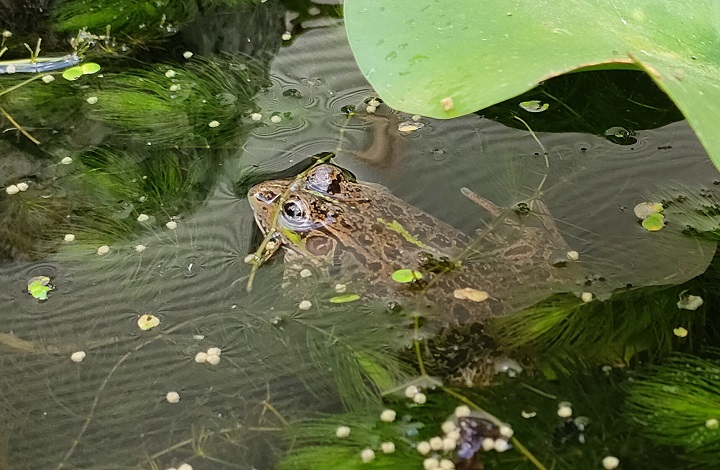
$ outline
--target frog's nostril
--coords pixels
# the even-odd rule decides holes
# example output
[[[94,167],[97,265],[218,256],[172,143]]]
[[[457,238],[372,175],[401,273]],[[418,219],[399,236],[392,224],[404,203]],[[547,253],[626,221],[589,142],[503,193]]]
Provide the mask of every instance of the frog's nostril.
[[[277,194],[272,191],[266,190],[264,191],[259,191],[254,194],[255,198],[259,201],[263,203],[271,203],[277,198]]]

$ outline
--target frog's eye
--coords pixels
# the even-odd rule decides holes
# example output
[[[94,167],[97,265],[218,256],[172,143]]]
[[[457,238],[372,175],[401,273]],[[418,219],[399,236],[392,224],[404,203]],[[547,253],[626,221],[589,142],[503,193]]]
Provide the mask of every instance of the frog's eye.
[[[287,201],[283,206],[283,212],[286,218],[292,221],[296,221],[301,219],[305,216],[302,205],[297,201]]]

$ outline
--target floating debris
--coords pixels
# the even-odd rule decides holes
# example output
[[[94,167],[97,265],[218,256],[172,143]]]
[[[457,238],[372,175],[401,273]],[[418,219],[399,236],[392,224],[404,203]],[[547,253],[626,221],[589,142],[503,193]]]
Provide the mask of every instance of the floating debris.
[[[347,288],[346,284],[336,284],[334,288],[335,292],[338,293],[345,293],[347,289]]]
[[[406,121],[401,123],[398,125],[398,129],[401,133],[402,132],[408,133],[416,131],[424,127],[424,123],[416,122]]]
[[[140,244],[136,246],[135,249],[136,252],[141,253],[146,250],[147,247],[144,245]]]
[[[107,254],[110,250],[110,249],[108,245],[103,245],[97,249],[97,254],[99,255],[103,255]]]
[[[87,354],[83,351],[78,351],[73,353],[70,357],[70,358],[73,362],[78,363],[82,362],[85,358]]]
[[[172,221],[172,220],[165,224],[167,228],[171,230],[175,230],[176,229],[178,225],[176,221]]]
[[[55,80],[54,76],[50,75],[44,75],[41,80],[45,83],[48,84],[54,81]]]
[[[180,394],[174,391],[171,391],[166,394],[166,398],[167,402],[174,404],[179,402],[180,398]]]
[[[171,70],[167,70],[164,75],[168,78],[174,78],[177,74],[174,70],[170,69]]]
[[[309,310],[312,306],[312,302],[308,300],[304,300],[299,303],[298,308],[302,310]]]
[[[418,393],[413,396],[413,402],[420,405],[425,404],[427,400],[427,396],[423,393]]]
[[[185,59],[189,59],[194,56],[193,52],[189,51],[185,51],[183,54],[183,56]]]
[[[278,123],[281,122],[282,119],[281,116],[276,114],[276,115],[271,116],[270,121],[274,123]]]
[[[712,419],[708,419],[705,423],[705,427],[708,429],[718,429],[719,426],[720,428],[720,422],[715,418],[710,418]]]
[[[702,297],[693,295],[686,295],[688,296],[681,295],[680,299],[676,304],[678,308],[692,311],[696,310],[703,305],[704,301],[703,301]]]
[[[195,362],[199,364],[206,363],[208,358],[208,354],[205,352],[198,352],[194,358]]]
[[[342,303],[346,303],[354,301],[360,299],[360,295],[356,294],[347,294],[345,295],[337,296],[330,298],[329,302],[338,304]]]
[[[435,451],[439,451],[443,449],[443,440],[440,436],[437,436],[430,438],[428,442],[429,442],[431,449]]]
[[[213,366],[217,366],[220,362],[220,356],[214,355],[208,355],[206,361],[209,364]]]
[[[475,302],[481,302],[488,299],[489,295],[487,292],[471,288],[465,288],[461,289],[454,289],[454,297],[458,299],[463,299],[469,300]]]
[[[636,205],[633,210],[635,215],[640,219],[644,219],[653,214],[663,212],[663,206],[661,203],[643,202]]]
[[[180,465],[177,470],[193,470],[193,468],[190,464],[186,463],[184,463]]]
[[[17,184],[17,188],[22,192],[27,191],[28,187],[29,188],[28,184],[24,182],[21,182]]]
[[[220,123],[218,122],[220,121],[214,120],[210,122],[209,121],[208,125],[210,128],[214,128],[219,127]]]
[[[138,215],[137,220],[139,222],[143,222],[148,221],[150,217],[146,214],[142,213]]]
[[[147,331],[158,326],[160,323],[160,319],[152,314],[144,314],[138,318],[137,323],[139,328],[144,331]]]
[[[679,328],[674,328],[673,331],[674,335],[680,338],[683,338],[687,336],[688,334],[688,330],[683,327],[677,327]]]
[[[47,300],[49,292],[55,289],[50,283],[50,277],[46,276],[37,276],[28,280],[27,288],[30,295],[39,300]]]
[[[281,35],[281,39],[284,41],[288,41],[292,39],[292,37],[291,33],[286,31]]]
[[[312,271],[306,268],[300,271],[300,277],[303,278],[307,278],[312,276]]]
[[[95,96],[91,96],[86,99],[87,103],[93,105],[97,103],[98,102],[98,98]]]
[[[66,234],[64,237],[64,241],[67,242],[73,242],[75,239],[75,235],[73,234]]]
[[[423,462],[423,469],[426,470],[434,470],[439,469],[440,462],[437,458],[432,457],[425,459]]]
[[[581,300],[586,303],[588,303],[592,301],[593,300],[593,296],[592,293],[588,292],[583,292],[581,295]]]
[[[59,162],[64,165],[68,165],[72,163],[73,159],[70,157],[65,157]]]
[[[18,186],[13,184],[7,187],[6,188],[6,193],[10,195],[12,195],[16,194],[20,191],[18,187]]]
[[[575,261],[577,261],[579,258],[579,254],[577,251],[573,250],[572,251],[568,251],[566,254],[568,260]]]
[[[454,108],[454,102],[452,98],[453,97],[446,97],[440,100],[441,107],[442,107],[445,112],[449,111]]]
[[[250,116],[253,121],[258,121],[262,119],[262,114],[258,113],[254,113]]]

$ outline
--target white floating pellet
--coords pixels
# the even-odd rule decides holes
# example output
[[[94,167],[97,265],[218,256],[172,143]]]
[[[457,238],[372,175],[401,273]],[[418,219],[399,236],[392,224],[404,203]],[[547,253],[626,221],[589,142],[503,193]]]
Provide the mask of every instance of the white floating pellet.
[[[392,442],[383,442],[381,445],[381,449],[383,453],[388,454],[394,453],[395,451],[395,444]]]
[[[74,362],[78,363],[82,362],[85,358],[87,354],[83,351],[77,351],[72,354],[70,358]]]
[[[198,363],[203,363],[207,362],[208,356],[208,354],[204,352],[198,352],[195,357],[195,362]]]
[[[396,411],[390,409],[386,409],[382,411],[380,415],[380,419],[384,422],[392,422],[395,420],[396,416]]]
[[[97,249],[97,254],[99,255],[103,255],[107,254],[110,250],[110,249],[108,245],[103,245]]]
[[[64,241],[67,242],[73,242],[75,239],[75,235],[73,234],[66,234],[64,237]]]
[[[351,428],[347,426],[339,426],[336,430],[336,437],[341,438],[345,438],[349,436],[351,432]]]
[[[361,451],[361,458],[363,462],[367,463],[375,459],[375,454],[373,450],[369,448],[366,448]]]
[[[166,400],[170,403],[178,403],[180,399],[180,395],[176,392],[175,391],[171,391],[166,394]]]
[[[603,467],[607,470],[612,470],[616,469],[619,465],[619,463],[620,463],[618,458],[613,456],[605,456],[607,457],[603,458],[602,463]]]

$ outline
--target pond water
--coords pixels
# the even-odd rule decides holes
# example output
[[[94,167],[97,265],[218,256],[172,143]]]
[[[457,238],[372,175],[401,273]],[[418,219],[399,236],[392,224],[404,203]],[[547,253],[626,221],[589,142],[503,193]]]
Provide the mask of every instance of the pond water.
[[[337,6],[304,2],[260,2],[245,6],[213,1],[174,24],[163,17],[163,34],[154,37],[130,17],[112,31],[112,39],[91,37],[83,61],[100,63],[101,70],[68,82],[56,71],[53,79],[25,82],[35,74],[0,74],[0,111],[4,116],[0,148],[0,304],[0,469],[172,469],[536,468],[611,468],[615,457],[623,468],[682,468],[685,461],[701,467],[717,457],[720,398],[709,390],[720,381],[712,347],[719,345],[713,315],[717,302],[715,248],[718,173],[680,113],[645,75],[632,72],[587,73],[557,78],[522,96],[466,117],[445,121],[412,116],[369,101],[377,97],[354,63]],[[473,240],[473,255],[457,259],[465,270],[479,270],[468,290],[487,289],[493,314],[450,321],[442,303],[398,305],[388,292],[405,289],[376,267],[388,240],[376,232],[342,229],[334,242],[351,251],[365,236],[363,263],[350,263],[338,252],[294,278],[289,265],[308,261],[283,259],[282,250],[257,267],[246,261],[265,245],[246,194],[255,183],[298,175],[333,151],[332,162],[363,182],[386,186],[401,203],[363,185],[370,204],[352,217],[365,222],[393,203],[425,220],[422,231],[396,225],[392,235],[423,246],[440,232],[456,240]],[[0,15],[10,61],[27,53],[22,45],[43,36],[49,57],[71,53],[63,15],[71,1],[43,10],[10,3]],[[561,258],[516,261],[496,254],[521,245],[543,250],[547,233],[531,231],[539,223],[564,241]],[[657,232],[644,229],[633,209],[642,202],[664,203],[667,225]],[[705,299],[699,311],[678,308],[688,294]],[[519,105],[533,99],[550,105],[546,111],[531,114]],[[495,205],[495,213],[477,205],[462,187]],[[120,8],[123,2],[101,2],[101,8]],[[701,405],[687,398],[703,391]],[[699,374],[682,376],[689,363]],[[395,262],[389,269],[417,268]]]

